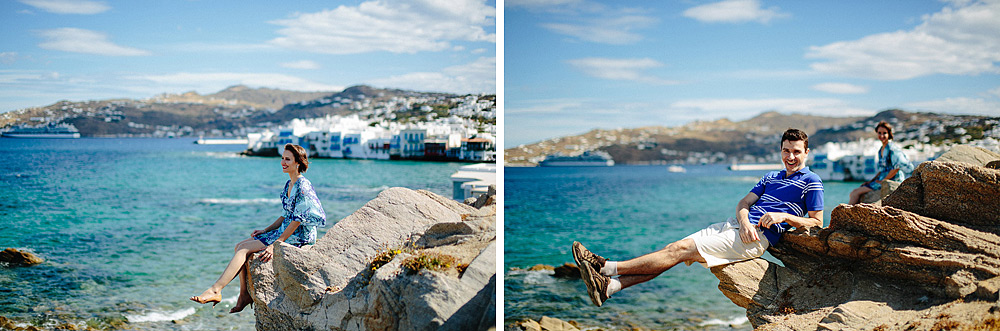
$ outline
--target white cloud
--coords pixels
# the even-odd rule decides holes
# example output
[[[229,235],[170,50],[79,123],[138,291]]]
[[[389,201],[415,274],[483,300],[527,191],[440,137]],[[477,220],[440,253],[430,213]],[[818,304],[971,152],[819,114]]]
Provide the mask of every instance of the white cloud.
[[[495,43],[496,34],[487,32],[485,28],[495,25],[496,9],[480,0],[460,0],[453,1],[431,0],[410,1],[394,0],[364,2],[355,7],[340,6],[335,9],[312,13],[296,14],[293,18],[269,22],[284,27],[277,31],[283,36],[269,41],[274,45],[313,52],[332,54],[354,54],[381,51],[397,53],[414,53],[422,51],[441,51],[453,48],[452,41]]]
[[[666,80],[647,74],[646,70],[663,66],[663,64],[650,58],[634,59],[587,58],[568,60],[568,63],[587,74],[594,77],[612,80],[621,80],[663,85],[680,84],[676,81]]]
[[[759,0],[727,0],[719,2],[703,5],[688,9],[683,12],[683,16],[695,19],[702,22],[713,23],[737,23],[752,22],[767,23],[773,19],[789,17],[789,14],[780,12],[777,7],[772,7],[767,9],[763,9]]]
[[[118,45],[108,40],[108,36],[102,33],[89,30],[74,28],[57,28],[59,29],[43,30],[38,33],[47,40],[39,44],[39,47],[46,49],[80,53],[113,56],[137,56],[150,55],[151,53],[145,50]]]
[[[571,36],[584,41],[600,43],[621,45],[626,44],[633,44],[642,40],[642,35],[632,32],[633,29],[647,27],[656,23],[657,19],[651,17],[638,15],[625,15],[616,17],[605,17],[589,20],[586,22],[574,24],[566,23],[550,23],[542,24],[543,27],[557,33]]]
[[[870,35],[857,40],[836,42],[827,45],[811,47],[805,57],[828,60],[810,65],[815,71],[856,77],[885,80],[901,80],[936,74],[961,75],[993,74],[1000,73],[1000,32],[1000,1],[952,1],[953,7],[945,7],[939,12],[922,17],[922,23],[909,31],[900,31]]]
[[[902,106],[906,109],[912,109],[918,111],[927,111],[940,113],[985,115],[994,116],[1000,116],[1000,100],[980,98],[957,97],[938,100],[933,100],[907,103]]]
[[[511,0],[503,2],[505,6],[516,6],[532,8],[552,7],[569,5],[578,4],[582,2],[582,0]]]
[[[845,83],[822,83],[811,86],[811,88],[815,90],[829,93],[838,94],[864,94],[869,91],[868,87],[856,85]]]
[[[990,95],[996,97],[1000,97],[1000,87],[998,87],[993,89],[992,89],[987,92]]]
[[[233,85],[245,85],[253,87],[264,87],[288,90],[303,91],[341,91],[345,87],[325,84],[312,81],[289,75],[269,73],[192,73],[182,72],[173,74],[157,75],[131,76],[126,78],[144,84],[155,84],[154,90],[162,92],[179,92],[193,90],[203,93],[213,93]]]
[[[18,57],[18,53],[16,52],[0,52],[0,64],[10,64],[14,63],[17,59]]]
[[[318,63],[308,60],[301,60],[299,61],[281,63],[281,66],[286,68],[312,70],[319,69],[322,67]]]
[[[383,87],[408,89],[412,90],[457,93],[461,94],[468,93],[496,93],[496,57],[482,57],[472,63],[444,68],[441,72],[416,72],[387,78],[371,80],[365,83]]]
[[[97,1],[77,0],[19,0],[23,3],[52,13],[63,14],[96,14],[112,9],[106,3]]]

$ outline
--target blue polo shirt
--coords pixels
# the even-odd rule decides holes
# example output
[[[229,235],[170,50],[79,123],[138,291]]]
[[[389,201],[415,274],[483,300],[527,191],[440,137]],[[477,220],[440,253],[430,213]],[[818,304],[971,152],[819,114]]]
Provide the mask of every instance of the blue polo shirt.
[[[767,212],[780,212],[802,217],[807,217],[807,211],[819,211],[824,209],[824,195],[822,181],[818,175],[810,171],[808,167],[804,167],[786,178],[786,170],[773,171],[765,175],[750,191],[759,197],[756,203],[750,207],[749,220],[754,225],[758,224],[760,218]],[[780,239],[781,235],[791,227],[788,223],[783,222],[762,230],[771,245],[776,244]]]

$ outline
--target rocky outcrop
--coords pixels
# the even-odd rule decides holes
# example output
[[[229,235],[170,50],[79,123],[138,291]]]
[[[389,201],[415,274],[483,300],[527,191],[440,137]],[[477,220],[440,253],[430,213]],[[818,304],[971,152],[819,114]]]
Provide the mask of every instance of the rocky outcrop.
[[[559,319],[546,316],[544,316],[537,321],[531,319],[518,322],[507,326],[504,330],[513,331],[580,331],[579,327],[571,322],[567,322]]]
[[[861,203],[876,204],[881,204],[883,199],[890,195],[894,191],[896,190],[901,183],[897,181],[889,180],[883,180],[881,183],[881,188],[877,191],[872,191],[867,193],[862,196],[860,201]]]
[[[933,161],[924,163],[879,205],[839,205],[832,212],[829,227],[800,229],[785,234],[781,242],[768,250],[783,264],[757,259],[711,268],[720,281],[719,289],[736,304],[747,309],[747,316],[755,327],[766,330],[839,330],[844,329],[889,330],[995,329],[1000,327],[1000,217],[1000,170],[985,168],[986,164],[997,159],[977,149],[961,146]]]
[[[492,202],[478,209],[426,191],[415,191],[403,188],[389,188],[351,215],[335,223],[315,245],[299,248],[285,244],[276,247],[274,260],[264,263],[255,259],[250,263],[251,289],[255,304],[256,326],[258,330],[483,330],[495,325],[496,270],[495,223],[496,208],[492,196],[484,195],[480,200],[487,199]]]
[[[12,248],[7,248],[0,252],[0,262],[6,263],[10,265],[17,265],[24,266],[38,264],[44,261],[44,260],[29,252],[19,250]]]

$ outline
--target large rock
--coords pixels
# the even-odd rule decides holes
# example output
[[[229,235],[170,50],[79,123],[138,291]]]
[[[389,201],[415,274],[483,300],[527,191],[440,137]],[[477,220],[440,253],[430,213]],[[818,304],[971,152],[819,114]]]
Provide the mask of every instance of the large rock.
[[[496,284],[495,203],[478,209],[426,191],[415,191],[403,188],[389,188],[351,215],[336,223],[315,245],[299,248],[285,244],[276,247],[274,260],[265,264],[255,259],[250,265],[251,284],[258,330],[481,330],[494,326]],[[451,256],[458,263],[439,270],[422,269],[412,273],[401,265],[403,261],[424,254]],[[400,250],[399,254],[382,266],[371,264],[376,256],[390,250]],[[492,202],[492,196],[482,197]]]
[[[956,145],[935,160],[939,162],[953,162],[966,163],[975,166],[985,166],[994,161],[1000,160],[1000,154],[991,151],[981,147],[962,145]]]
[[[7,248],[0,252],[0,262],[7,263],[13,265],[31,265],[38,264],[44,261],[44,260],[29,252],[25,251],[18,250],[13,248]]]
[[[833,209],[829,228],[797,229],[785,234],[782,241],[768,250],[784,265],[757,259],[712,268],[712,272],[720,279],[719,289],[736,304],[747,309],[747,316],[754,327],[764,330],[899,330],[996,329],[1000,323],[1000,231],[996,230],[1000,220],[1000,171],[984,167],[986,158],[969,157],[980,150],[960,147],[960,153],[948,153],[948,161],[925,162],[880,205],[840,205]]]
[[[884,200],[883,204],[930,217],[940,219],[959,224],[994,226],[1000,225],[1000,175],[1000,170],[991,169],[962,162],[947,162],[931,161],[922,163],[914,172],[913,176],[907,179],[891,194]]]

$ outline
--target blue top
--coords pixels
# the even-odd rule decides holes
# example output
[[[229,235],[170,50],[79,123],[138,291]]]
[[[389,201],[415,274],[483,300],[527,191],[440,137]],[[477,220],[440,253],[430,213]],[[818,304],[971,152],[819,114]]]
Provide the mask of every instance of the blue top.
[[[877,182],[885,179],[889,172],[894,169],[900,169],[892,180],[895,181],[902,181],[906,179],[907,166],[909,166],[909,161],[900,146],[891,140],[886,147],[880,148],[877,165],[877,170],[880,172],[873,182]]]
[[[749,209],[749,221],[755,225],[759,223],[759,219],[767,212],[780,212],[802,217],[807,217],[807,211],[822,211],[824,206],[824,191],[822,181],[818,175],[810,171],[807,166],[785,178],[786,170],[773,171],[765,175],[750,191],[759,197],[756,203]],[[771,245],[775,244],[780,240],[781,234],[789,229],[790,225],[783,222],[762,230]]]
[[[298,227],[284,242],[297,246],[315,243],[317,233],[315,229],[319,226],[326,226],[325,212],[309,180],[301,176],[293,186],[291,195],[287,194],[291,180],[287,181],[280,195],[283,209],[283,221],[277,229],[255,236],[256,239],[260,240],[266,245],[271,245],[278,239],[292,221],[301,222]]]

